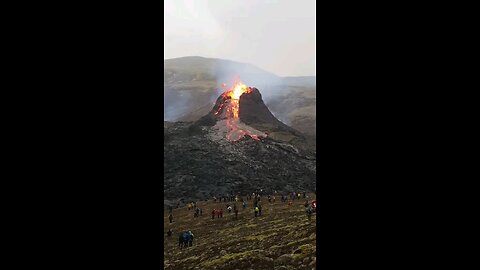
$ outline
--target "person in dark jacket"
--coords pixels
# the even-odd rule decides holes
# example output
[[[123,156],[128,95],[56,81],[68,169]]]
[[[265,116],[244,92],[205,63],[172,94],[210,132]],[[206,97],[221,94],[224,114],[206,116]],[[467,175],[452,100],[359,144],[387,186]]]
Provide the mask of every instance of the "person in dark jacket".
[[[311,220],[311,215],[312,217],[313,210],[310,205],[307,207],[306,213],[307,213],[308,220]]]
[[[259,214],[260,217],[262,213],[262,205],[260,204],[258,204]]]
[[[173,216],[170,212],[169,217],[169,223],[172,223],[173,221]]]
[[[191,247],[193,243],[193,240],[194,236],[192,232],[191,231],[187,231],[186,234],[186,241],[185,241],[187,246]]]
[[[180,248],[184,247],[185,243],[184,238],[184,233],[182,233],[184,232],[180,233],[179,238],[179,246]]]

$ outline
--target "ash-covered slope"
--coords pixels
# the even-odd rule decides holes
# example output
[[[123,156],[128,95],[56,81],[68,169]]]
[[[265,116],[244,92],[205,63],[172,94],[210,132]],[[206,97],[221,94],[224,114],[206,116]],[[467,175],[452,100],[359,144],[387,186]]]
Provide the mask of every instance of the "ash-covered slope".
[[[166,204],[175,204],[183,200],[199,200],[233,192],[249,193],[257,189],[262,189],[268,192],[279,191],[314,191],[316,178],[316,153],[306,146],[308,144],[302,134],[277,120],[263,102],[260,92],[255,88],[250,88],[251,92],[240,95],[238,119],[229,118],[230,106],[233,101],[224,95],[220,96],[210,113],[193,123],[181,122],[164,124],[164,192]],[[223,125],[227,125],[226,129],[232,128],[232,124],[235,119],[234,128],[243,131],[245,136],[237,136],[233,142],[222,130]]]

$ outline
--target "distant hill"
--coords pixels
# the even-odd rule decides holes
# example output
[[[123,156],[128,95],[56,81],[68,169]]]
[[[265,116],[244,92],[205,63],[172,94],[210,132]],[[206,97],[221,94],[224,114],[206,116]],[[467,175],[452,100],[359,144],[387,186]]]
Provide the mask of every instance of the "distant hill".
[[[313,87],[317,86],[316,85],[316,77],[314,76],[303,76],[301,77],[285,77],[282,79],[282,83],[283,85],[294,86]]]
[[[237,74],[243,81],[248,81],[253,84],[262,83],[261,79],[269,82],[280,81],[281,78],[271,73],[249,64],[220,59],[210,58],[206,58],[195,56],[191,56],[189,57],[184,57],[164,60],[164,65],[166,78],[175,80],[173,74],[182,75],[182,79],[195,79],[199,80],[204,79],[210,80],[221,79],[228,79]]]
[[[243,63],[220,59],[191,56],[164,60],[164,95],[165,99],[164,108],[164,121],[195,121],[210,111],[218,95],[223,92],[221,83],[231,83],[234,77],[238,77],[247,85],[260,89],[266,104],[275,116],[283,122],[308,135],[315,136],[316,116],[316,77],[312,76],[300,77],[281,77],[250,64]]]

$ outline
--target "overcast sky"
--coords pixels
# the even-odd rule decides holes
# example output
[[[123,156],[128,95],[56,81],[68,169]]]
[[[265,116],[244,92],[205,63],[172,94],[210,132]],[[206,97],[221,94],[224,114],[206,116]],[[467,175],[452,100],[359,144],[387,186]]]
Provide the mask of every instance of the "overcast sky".
[[[316,38],[315,13],[316,7],[315,0],[172,0],[165,0],[165,16],[164,59],[188,56],[198,56],[220,58],[252,64],[280,76],[316,76],[315,59],[315,42]]]

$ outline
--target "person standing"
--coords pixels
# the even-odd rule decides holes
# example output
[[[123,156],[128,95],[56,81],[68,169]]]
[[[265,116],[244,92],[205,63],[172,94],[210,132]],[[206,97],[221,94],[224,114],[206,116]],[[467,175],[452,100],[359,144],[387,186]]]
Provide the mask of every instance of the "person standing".
[[[193,244],[193,240],[194,236],[192,232],[190,231],[188,231],[187,234],[187,240],[186,238],[188,246],[191,247]]]
[[[183,231],[181,234],[180,232],[179,239],[179,247],[181,248],[185,246],[185,240],[184,235],[185,235]]]
[[[313,210],[310,205],[308,206],[306,211],[309,222],[311,219],[311,217]]]
[[[173,216],[170,212],[169,217],[169,223],[172,223],[173,221]]]

